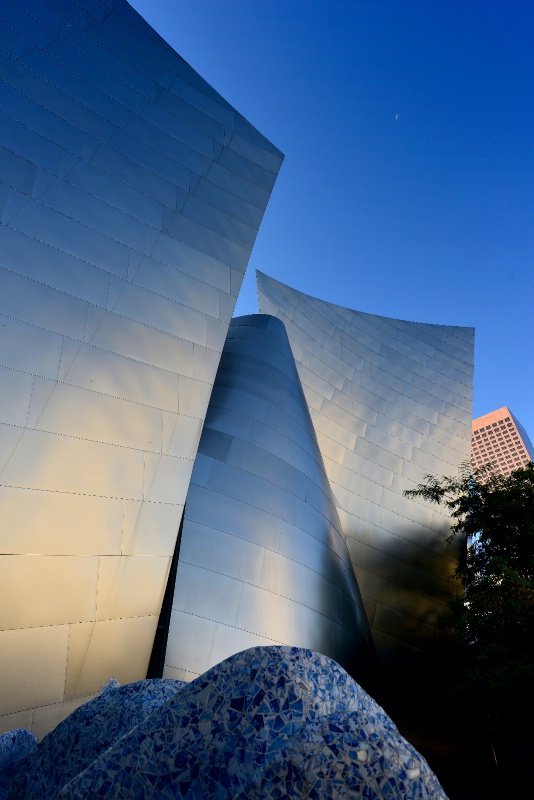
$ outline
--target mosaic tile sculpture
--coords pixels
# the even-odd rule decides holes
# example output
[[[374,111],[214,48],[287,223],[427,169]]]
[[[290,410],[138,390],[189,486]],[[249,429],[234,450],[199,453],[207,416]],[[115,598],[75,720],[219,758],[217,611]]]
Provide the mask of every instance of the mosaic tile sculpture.
[[[182,681],[164,680],[141,681],[120,687],[113,679],[102,687],[97,697],[80,707],[62,722],[36,746],[37,741],[29,731],[17,731],[32,738],[33,748],[25,758],[17,762],[17,770],[12,771],[10,789],[2,797],[6,800],[53,800],[62,787],[90,765],[103,753],[147,717],[157,710],[185,685]],[[0,760],[0,782],[2,778],[2,764]],[[7,779],[4,785],[7,790]]]
[[[447,800],[428,764],[400,734],[389,717],[337,663],[320,654],[301,649],[277,646],[253,648],[231,657],[188,684],[96,760],[62,789],[58,797],[74,800],[85,798],[114,798],[207,800],[213,798],[239,800],[286,798],[388,800]],[[74,720],[69,735],[75,736]]]
[[[37,738],[30,731],[23,729],[15,729],[0,735],[0,797],[3,797],[5,792],[19,771],[21,764],[35,748],[38,742]]]

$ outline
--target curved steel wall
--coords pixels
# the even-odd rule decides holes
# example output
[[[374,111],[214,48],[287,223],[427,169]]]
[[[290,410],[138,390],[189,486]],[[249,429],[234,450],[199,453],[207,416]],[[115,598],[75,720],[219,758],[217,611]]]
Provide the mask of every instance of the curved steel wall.
[[[233,653],[258,644],[285,644],[310,648],[334,658],[361,682],[372,689],[378,680],[369,628],[347,551],[306,403],[283,325],[275,318],[258,315],[238,318],[231,321],[204,426],[187,497],[164,676],[190,680]]]
[[[396,721],[405,711],[408,721],[413,715],[416,698],[424,696],[426,676],[422,655],[437,640],[439,620],[457,589],[448,579],[455,567],[457,552],[443,546],[451,521],[438,508],[402,497],[403,490],[424,479],[425,474],[454,474],[460,463],[470,456],[474,329],[397,320],[354,311],[313,298],[258,272],[259,311],[279,317],[284,322],[309,408],[376,644]]]
[[[113,674],[122,682],[144,677],[200,432],[225,336],[247,261],[281,161],[281,154],[183,61],[124,0],[53,0],[18,3],[0,3],[0,316],[0,512],[2,520],[0,571],[0,706],[1,728],[32,727],[40,733]]]

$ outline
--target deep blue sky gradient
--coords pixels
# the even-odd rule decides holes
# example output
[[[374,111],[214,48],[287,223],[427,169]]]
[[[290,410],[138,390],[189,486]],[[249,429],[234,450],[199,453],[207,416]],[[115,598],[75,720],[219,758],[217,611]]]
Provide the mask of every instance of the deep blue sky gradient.
[[[309,0],[132,0],[133,7],[215,88],[286,155],[262,225],[235,313],[257,312],[254,272],[256,268],[304,292],[357,310],[423,322],[474,326],[476,330],[474,417],[508,404],[534,440],[533,270],[534,266],[534,5],[530,0]]]

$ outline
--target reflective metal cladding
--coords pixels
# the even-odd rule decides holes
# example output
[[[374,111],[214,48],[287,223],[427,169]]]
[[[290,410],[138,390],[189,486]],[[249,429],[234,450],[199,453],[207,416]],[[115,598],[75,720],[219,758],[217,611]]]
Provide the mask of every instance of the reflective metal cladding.
[[[378,678],[370,632],[317,441],[284,326],[275,317],[256,315],[232,319],[217,373],[187,497],[166,658],[165,677],[190,680],[235,652],[260,644],[284,644],[309,648],[334,658],[366,687],[375,687]]]
[[[285,324],[352,560],[383,669],[392,712],[397,722],[412,718],[417,697],[426,703],[425,688],[433,676],[427,674],[423,654],[431,649],[438,636],[438,623],[457,587],[448,580],[455,567],[458,552],[443,546],[451,521],[439,508],[403,497],[403,490],[423,480],[426,474],[453,474],[470,453],[474,329],[470,328],[425,324],[392,319],[355,311],[313,298],[258,272],[259,311],[276,316]]]
[[[0,568],[0,715],[2,729],[21,726],[44,732],[112,675],[125,682],[144,677],[199,437],[221,351],[249,255],[282,160],[281,154],[177,55],[124,0],[37,0],[27,3],[0,3],[0,320],[0,508],[2,520]]]
[[[0,731],[22,726],[43,735],[112,675],[122,683],[144,678],[186,497],[187,502],[166,658],[166,675],[187,679],[251,644],[280,643],[313,648],[338,661],[371,691],[375,672],[369,622],[386,681],[387,708],[409,736],[416,703],[432,687],[423,656],[437,639],[438,622],[455,587],[449,580],[457,554],[443,547],[450,520],[438,510],[401,494],[428,473],[449,473],[470,455],[473,331],[469,328],[413,323],[353,311],[311,297],[259,274],[260,316],[239,318],[228,328],[247,262],[283,155],[188,66],[124,0],[3,0],[0,4],[0,664]]]

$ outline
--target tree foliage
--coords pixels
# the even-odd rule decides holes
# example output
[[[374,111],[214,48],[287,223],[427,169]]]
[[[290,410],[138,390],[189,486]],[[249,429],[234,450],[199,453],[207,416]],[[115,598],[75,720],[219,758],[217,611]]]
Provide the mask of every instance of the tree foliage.
[[[464,593],[451,602],[449,624],[451,632],[447,647],[450,655],[449,671],[454,693],[469,712],[478,715],[492,737],[499,738],[510,726],[517,725],[524,716],[534,712],[534,468],[533,462],[507,475],[498,474],[489,466],[472,471],[466,461],[457,477],[427,475],[424,483],[404,493],[409,497],[423,499],[447,507],[453,520],[449,542],[461,535],[468,544],[453,576],[463,583]]]

